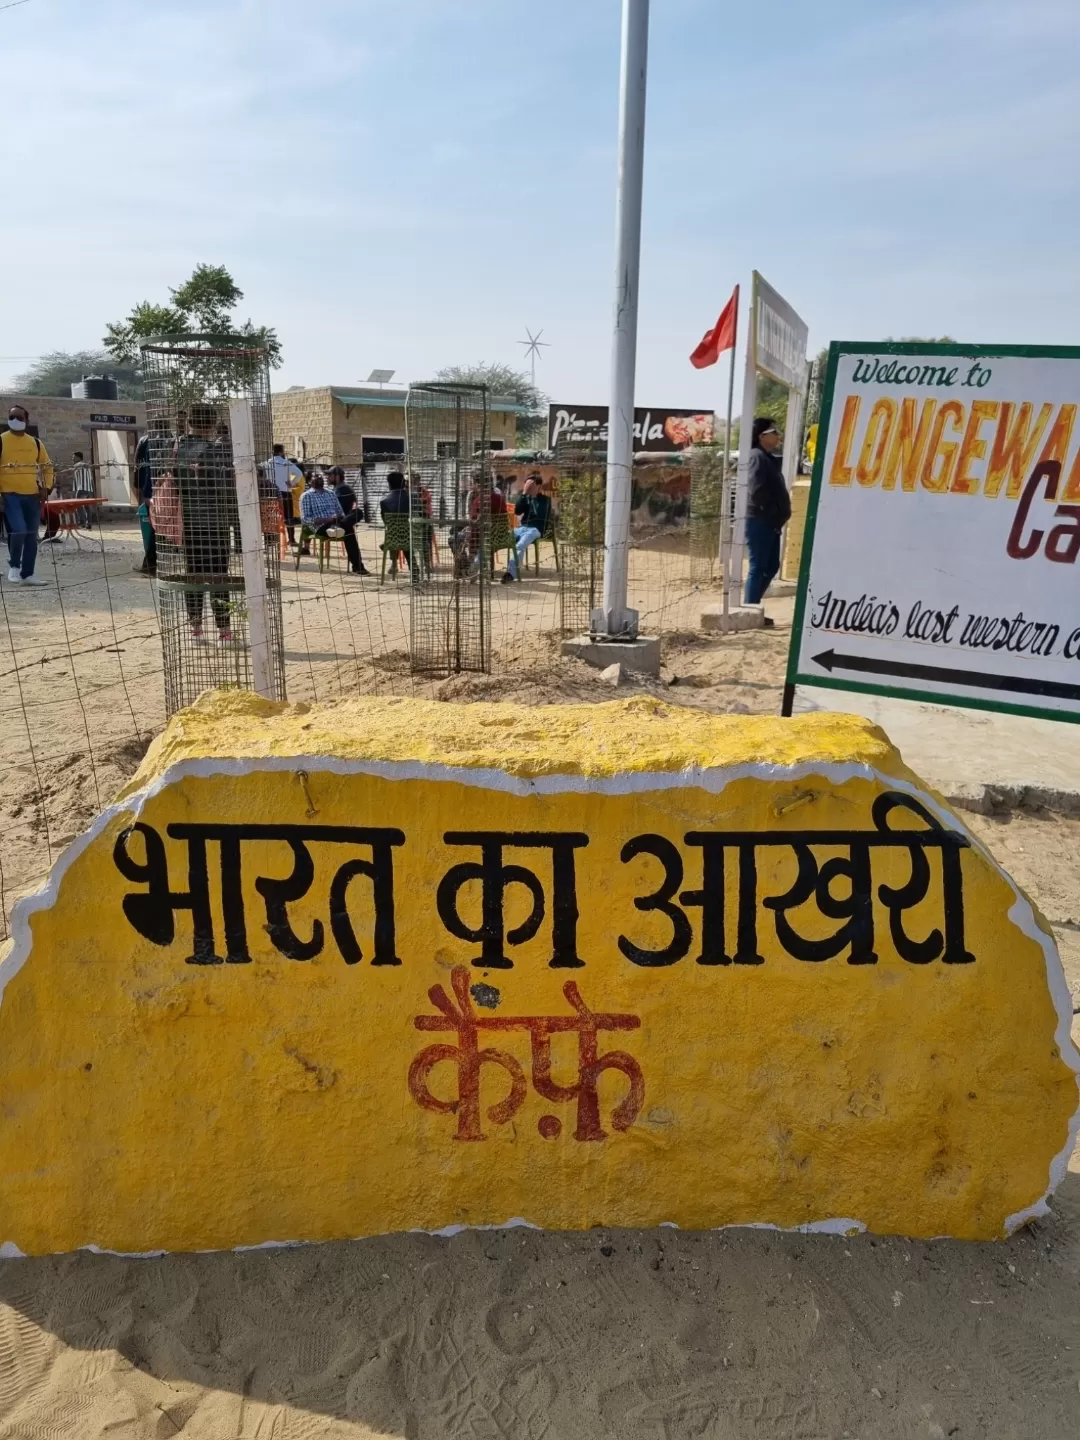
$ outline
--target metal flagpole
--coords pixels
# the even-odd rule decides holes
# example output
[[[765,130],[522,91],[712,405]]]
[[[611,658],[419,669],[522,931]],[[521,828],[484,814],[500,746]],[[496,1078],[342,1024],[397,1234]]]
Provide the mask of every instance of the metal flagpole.
[[[601,609],[592,612],[591,630],[612,637],[634,639],[637,635],[638,612],[627,609],[629,532],[634,446],[634,409],[648,42],[649,0],[622,0],[621,83],[616,235],[617,239],[616,278],[611,395],[608,423],[604,578]]]

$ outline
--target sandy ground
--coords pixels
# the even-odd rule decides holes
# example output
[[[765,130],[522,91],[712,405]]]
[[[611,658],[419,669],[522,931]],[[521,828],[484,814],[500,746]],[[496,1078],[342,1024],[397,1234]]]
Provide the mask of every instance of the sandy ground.
[[[283,1251],[128,1260],[88,1255],[9,1262],[0,1271],[0,1435],[237,1438],[258,1440],[389,1435],[414,1440],[601,1440],[681,1440],[685,1437],[826,1440],[838,1437],[1070,1440],[1080,1432],[1080,1343],[1076,1283],[1080,1252],[1080,1176],[1071,1176],[1053,1218],[1000,1245],[790,1236],[764,1232],[471,1232],[449,1240],[415,1235]]]
[[[476,1232],[449,1239],[412,1235],[321,1247],[135,1261],[91,1254],[0,1262],[0,1437],[244,1437],[249,1440],[389,1436],[413,1440],[589,1440],[882,1437],[1076,1437],[1080,1431],[1080,1166],[1076,1160],[1048,1218],[995,1246],[737,1232]],[[99,548],[47,557],[55,590],[0,593],[0,704],[5,742],[0,759],[0,853],[6,910],[130,772],[162,719],[161,658],[151,586],[131,573],[137,537],[119,529]],[[497,674],[435,681],[408,676],[406,587],[318,575],[313,566],[288,575],[283,589],[289,692],[296,699],[352,692],[432,694],[448,701],[503,697],[533,704],[611,697],[593,671],[557,655],[558,586],[552,574],[495,592]],[[686,563],[646,553],[633,559],[638,605],[665,631],[664,674],[646,687],[669,700],[722,712],[777,712],[788,633],[785,627],[720,641],[691,633],[698,604]],[[1080,820],[1020,812],[967,820],[1053,923],[1071,987],[1080,998]]]

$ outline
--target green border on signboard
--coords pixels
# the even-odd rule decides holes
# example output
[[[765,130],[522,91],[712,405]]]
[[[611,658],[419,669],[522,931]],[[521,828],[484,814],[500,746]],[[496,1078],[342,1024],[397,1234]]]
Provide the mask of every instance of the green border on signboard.
[[[1080,346],[968,345],[957,343],[881,342],[834,342],[830,344],[802,549],[795,611],[787,665],[783,714],[790,715],[797,685],[987,711],[1080,724],[1080,714],[1007,703],[947,692],[930,692],[803,674],[798,669],[811,560],[838,365],[841,355],[866,354],[934,354],[978,357],[1004,357],[1080,359]]]

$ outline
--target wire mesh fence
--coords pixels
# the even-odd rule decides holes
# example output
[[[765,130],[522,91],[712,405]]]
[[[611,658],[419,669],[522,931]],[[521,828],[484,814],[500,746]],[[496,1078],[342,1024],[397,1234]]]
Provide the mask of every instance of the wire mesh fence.
[[[114,527],[100,524],[101,505],[70,506],[57,496],[60,508],[46,512],[33,572],[41,587],[0,583],[0,722],[5,740],[0,750],[0,940],[7,938],[14,900],[42,882],[54,860],[112,798],[164,721],[160,631],[152,587],[137,569],[143,550],[138,528],[130,525],[119,545]],[[88,479],[95,489],[104,478],[94,471]]]
[[[205,689],[219,687],[255,688],[248,587],[253,557],[265,594],[269,690],[276,699],[285,696],[280,575],[281,510],[275,486],[263,474],[245,503],[258,509],[255,539],[248,546],[249,576],[245,581],[244,526],[238,488],[239,461],[266,464],[271,454],[269,371],[265,349],[239,339],[192,335],[153,342],[141,347],[149,433],[148,462],[154,491],[149,507],[156,548],[155,564],[164,660],[166,711],[170,714],[194,701]],[[235,455],[230,406],[238,399],[249,403],[254,455]]]
[[[605,464],[602,452],[499,460],[496,488],[480,404],[439,394],[437,403],[413,411],[410,454],[359,454],[303,462],[307,482],[322,472],[326,485],[351,490],[358,518],[352,531],[369,576],[354,573],[342,537],[303,547],[280,534],[264,535],[266,576],[278,588],[271,643],[280,656],[279,681],[291,700],[330,701],[360,695],[469,699],[504,698],[537,703],[605,697],[591,671],[559,652],[562,638],[586,630],[602,588]],[[218,524],[219,567],[189,587],[188,575],[199,574],[181,542],[150,533],[132,512],[103,523],[101,504],[76,505],[73,492],[65,501],[57,535],[42,541],[37,571],[49,584],[38,591],[0,584],[0,703],[7,741],[0,752],[0,940],[6,936],[13,900],[40,884],[62,849],[112,798],[174,706],[210,684],[251,684],[243,589],[222,584],[243,576],[232,524],[241,516],[229,501],[227,558],[223,522]],[[698,619],[706,588],[693,572],[693,470],[636,466],[629,561],[629,603],[640,612],[642,631],[665,637],[665,654],[699,652]],[[217,433],[229,416],[230,386],[220,386],[208,401],[180,398],[154,415],[142,456],[159,477],[175,474],[181,437],[192,434],[202,448],[178,457],[215,483],[228,477],[233,436]],[[552,503],[553,529],[522,552],[517,581],[503,583],[523,488],[534,475]],[[169,687],[179,628],[202,670],[179,668],[185,690]],[[244,634],[243,650],[220,645],[215,610],[227,599],[229,623]],[[207,645],[192,647],[187,593],[197,596]],[[213,431],[195,436],[190,413],[196,404],[214,405]],[[270,452],[265,426],[254,443],[257,457]],[[398,535],[392,521],[405,502],[406,530]],[[474,473],[488,483],[474,507]],[[159,583],[147,581],[156,543]],[[383,506],[401,488],[407,498]]]
[[[408,472],[380,504],[384,526],[381,568],[389,561],[395,575],[399,558],[409,572],[410,654],[414,673],[442,676],[471,672],[487,672],[491,666],[491,585],[495,555],[510,544],[510,529],[503,495],[494,490],[489,458],[488,397],[483,386],[428,385],[411,387],[406,404],[407,458]]]

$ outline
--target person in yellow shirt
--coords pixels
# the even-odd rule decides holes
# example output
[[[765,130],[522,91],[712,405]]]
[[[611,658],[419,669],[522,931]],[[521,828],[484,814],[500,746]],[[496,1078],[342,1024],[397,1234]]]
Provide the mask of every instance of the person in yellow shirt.
[[[9,410],[7,431],[0,434],[0,492],[8,534],[9,566],[7,576],[9,583],[41,586],[48,583],[34,575],[42,501],[54,483],[54,469],[45,447],[34,437],[26,433],[29,422],[29,411],[14,403]]]

